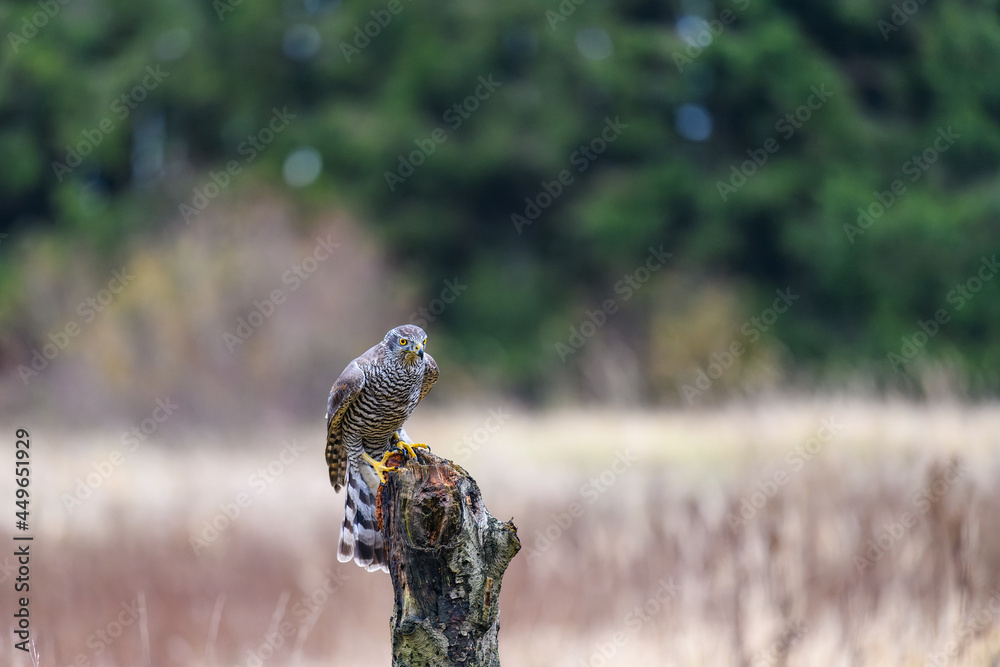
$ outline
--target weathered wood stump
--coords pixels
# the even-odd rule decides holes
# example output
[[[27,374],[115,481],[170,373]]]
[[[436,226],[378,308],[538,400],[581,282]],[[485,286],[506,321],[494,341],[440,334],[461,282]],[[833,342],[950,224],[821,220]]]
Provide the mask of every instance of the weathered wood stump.
[[[478,486],[464,469],[445,459],[419,449],[419,457],[404,462],[401,454],[386,462],[401,468],[380,487],[377,499],[378,522],[387,542],[389,567],[394,593],[394,610],[390,621],[394,667],[499,667],[498,640],[498,612],[501,581],[508,564],[521,547],[513,522],[501,522],[486,511]]]

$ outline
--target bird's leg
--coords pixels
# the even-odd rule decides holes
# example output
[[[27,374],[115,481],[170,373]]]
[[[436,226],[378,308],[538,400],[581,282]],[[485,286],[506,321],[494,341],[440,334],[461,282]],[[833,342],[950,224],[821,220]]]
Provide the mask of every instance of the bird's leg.
[[[386,481],[385,473],[398,471],[399,468],[385,465],[385,461],[395,453],[391,451],[384,452],[384,454],[381,461],[378,461],[373,458],[366,452],[362,452],[362,458],[372,466],[379,478],[383,485]]]
[[[417,456],[415,449],[420,448],[425,449],[429,451],[429,446],[424,443],[409,443],[401,440],[397,442],[397,447],[405,451],[412,458],[416,458]]]
[[[393,435],[396,439],[395,445],[398,450],[403,451],[411,458],[417,458],[416,452],[414,450],[418,448],[427,449],[429,452],[429,446],[424,443],[412,443],[404,441],[397,432]]]

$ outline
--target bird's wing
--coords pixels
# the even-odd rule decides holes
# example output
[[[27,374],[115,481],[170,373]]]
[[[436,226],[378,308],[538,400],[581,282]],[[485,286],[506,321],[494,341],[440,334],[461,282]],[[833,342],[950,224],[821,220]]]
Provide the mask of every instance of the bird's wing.
[[[342,440],[341,423],[347,410],[360,394],[365,382],[365,376],[359,362],[364,360],[364,355],[348,365],[332,387],[328,401],[327,418],[327,442],[325,454],[329,469],[331,483],[338,492],[346,480],[347,462],[347,452]]]
[[[439,372],[437,364],[433,357],[425,352],[424,358],[425,362],[425,370],[422,385],[418,402],[424,398],[438,380]]]

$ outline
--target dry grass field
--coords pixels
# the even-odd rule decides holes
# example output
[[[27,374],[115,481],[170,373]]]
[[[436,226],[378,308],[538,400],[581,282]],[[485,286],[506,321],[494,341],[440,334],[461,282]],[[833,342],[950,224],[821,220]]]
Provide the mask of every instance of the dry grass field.
[[[509,568],[501,595],[501,660],[508,667],[635,665],[893,665],[995,666],[1000,652],[1000,407],[859,402],[825,399],[656,413],[601,410],[533,414],[496,405],[414,415],[409,432],[466,467],[479,483],[488,509],[501,519],[514,518],[524,547]],[[390,579],[335,560],[343,497],[330,489],[322,460],[322,424],[208,433],[166,420],[146,441],[121,441],[122,428],[89,433],[4,421],[3,434],[27,426],[33,439],[31,619],[41,666],[388,666],[390,658],[388,621],[392,605]],[[4,548],[0,557],[3,618],[12,623],[13,549]],[[9,629],[0,636],[0,663],[20,667],[33,662],[14,646]],[[11,506],[0,536],[9,546],[13,520],[12,475],[0,477],[0,494]]]

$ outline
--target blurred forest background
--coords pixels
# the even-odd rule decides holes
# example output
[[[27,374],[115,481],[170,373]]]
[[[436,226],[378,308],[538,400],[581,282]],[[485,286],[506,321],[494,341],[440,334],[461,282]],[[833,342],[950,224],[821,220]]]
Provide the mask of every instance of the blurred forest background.
[[[992,281],[1000,232],[1000,81],[991,69],[1000,59],[1000,23],[996,2],[603,2],[341,2],[323,0],[176,2],[71,1],[3,3],[4,48],[0,68],[0,358],[3,409],[59,408],[63,418],[91,418],[96,407],[140,414],[165,393],[204,408],[200,418],[232,417],[248,406],[219,389],[255,387],[254,408],[312,415],[336,371],[393,325],[408,318],[426,326],[449,381],[438,398],[491,390],[533,404],[573,401],[690,405],[777,388],[827,388],[983,397],[1000,388],[1000,281]],[[105,291],[115,271],[125,271],[125,289]],[[267,300],[275,289],[285,297],[269,318]]]

